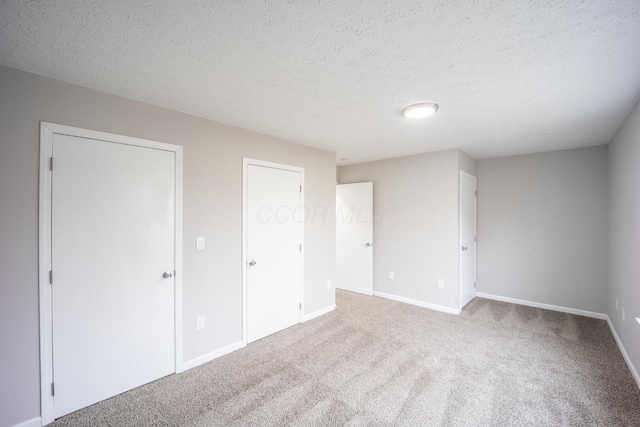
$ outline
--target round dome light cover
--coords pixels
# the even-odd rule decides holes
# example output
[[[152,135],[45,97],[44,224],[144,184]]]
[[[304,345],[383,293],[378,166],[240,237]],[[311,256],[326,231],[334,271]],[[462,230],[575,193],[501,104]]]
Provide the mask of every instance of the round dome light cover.
[[[402,108],[401,113],[406,118],[423,118],[431,115],[438,111],[439,107],[437,103],[428,101],[424,101],[410,104]]]

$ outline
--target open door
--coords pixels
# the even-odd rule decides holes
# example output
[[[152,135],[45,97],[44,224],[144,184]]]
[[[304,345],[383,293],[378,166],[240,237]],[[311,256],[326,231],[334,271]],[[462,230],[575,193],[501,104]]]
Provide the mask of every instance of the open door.
[[[476,295],[476,177],[461,171],[460,178],[460,307],[461,309],[473,299]]]
[[[368,295],[372,295],[373,231],[373,182],[368,182],[337,185],[336,196],[336,288]]]

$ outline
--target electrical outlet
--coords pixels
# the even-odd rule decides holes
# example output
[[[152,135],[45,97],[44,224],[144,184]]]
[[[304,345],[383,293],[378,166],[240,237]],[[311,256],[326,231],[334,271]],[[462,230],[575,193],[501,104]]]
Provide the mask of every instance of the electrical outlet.
[[[327,289],[331,289],[332,285],[332,284],[331,280],[328,280],[326,284]]]
[[[205,237],[197,237],[196,240],[196,249],[199,250],[204,250],[205,248]]]
[[[196,318],[196,330],[201,330],[205,328],[205,318],[204,316],[200,316]]]
[[[390,271],[389,272],[388,276],[390,280],[394,280],[395,277],[394,272]]]
[[[625,320],[625,311],[623,307],[622,309],[622,315],[621,313],[622,322],[626,321]]]
[[[439,278],[437,281],[437,284],[438,288],[444,288],[444,280]]]

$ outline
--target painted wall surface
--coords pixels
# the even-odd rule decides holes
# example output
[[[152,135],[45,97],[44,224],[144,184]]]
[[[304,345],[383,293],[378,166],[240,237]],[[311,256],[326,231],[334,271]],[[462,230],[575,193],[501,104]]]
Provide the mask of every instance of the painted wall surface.
[[[305,203],[310,213],[305,226],[305,266],[304,313],[308,314],[333,305],[335,301],[334,289],[326,289],[326,281],[335,279],[335,154],[299,145],[142,103],[129,100],[0,66],[0,213],[0,426],[12,425],[40,415],[38,285],[38,178],[40,121],[44,121],[165,142],[184,146],[184,362],[241,341],[242,158],[247,157],[297,166],[305,168]],[[195,236],[206,236],[206,251],[195,251]],[[206,329],[195,332],[195,317],[206,316]]]
[[[478,292],[600,313],[606,312],[607,274],[607,146],[585,148],[483,160],[477,161],[478,195],[478,255],[477,288]]]
[[[465,152],[461,150],[457,150],[458,152],[458,160],[459,170],[470,174],[474,176],[476,175],[476,160]]]
[[[609,279],[608,302],[606,310],[621,341],[637,373],[640,368],[640,324],[636,319],[640,318],[640,140],[640,102],[632,111],[615,136],[609,146],[609,219],[610,223],[609,258]],[[625,309],[625,321],[622,320],[622,309]],[[619,304],[616,311],[616,299]]]
[[[340,167],[338,172],[340,184],[368,181],[373,181],[374,217],[373,286],[376,291],[454,309],[459,309],[458,227],[459,149],[436,152]],[[445,288],[437,288],[438,277],[445,280]],[[389,279],[389,271],[394,272],[394,280]]]

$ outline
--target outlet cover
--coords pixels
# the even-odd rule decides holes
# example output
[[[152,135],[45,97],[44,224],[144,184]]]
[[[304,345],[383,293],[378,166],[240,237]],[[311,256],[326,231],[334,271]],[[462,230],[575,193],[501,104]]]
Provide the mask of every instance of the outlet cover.
[[[205,325],[205,318],[204,316],[200,316],[196,318],[196,330],[200,330],[204,329]]]
[[[437,283],[438,288],[444,288],[444,281],[443,279],[439,279],[438,278]]]
[[[618,311],[619,303],[617,298],[616,297],[615,303],[615,307],[616,311]]]
[[[196,249],[199,250],[204,250],[205,248],[205,237],[197,237],[196,240]]]
[[[394,280],[395,276],[394,277],[394,272],[390,271],[389,270],[389,274],[388,276],[390,280]]]
[[[625,312],[624,308],[622,308],[622,312],[621,316],[623,323],[625,320]]]
[[[328,280],[326,285],[327,289],[331,289],[332,285],[332,284],[331,280]]]

